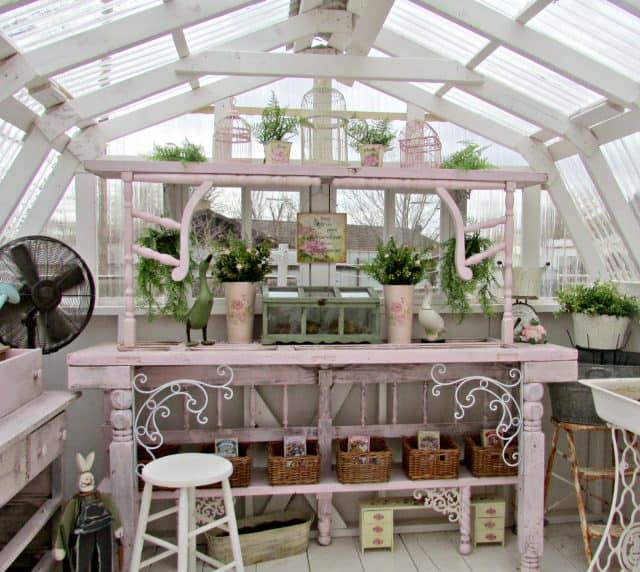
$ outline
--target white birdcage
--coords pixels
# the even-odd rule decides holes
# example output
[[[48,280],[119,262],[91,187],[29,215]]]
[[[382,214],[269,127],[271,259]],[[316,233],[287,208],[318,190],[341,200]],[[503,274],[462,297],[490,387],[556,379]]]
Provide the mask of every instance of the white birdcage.
[[[215,159],[220,161],[229,160],[251,160],[252,154],[252,133],[250,124],[234,111],[233,111],[215,123],[215,133],[214,137]]]
[[[331,86],[330,82],[316,80],[314,87],[304,95],[301,104],[303,123],[301,127],[302,162],[323,163],[347,163],[348,159],[347,150],[347,128],[349,116],[346,110],[346,101],[341,92]]]
[[[401,155],[401,167],[431,167],[436,168],[440,166],[442,161],[441,154],[442,145],[439,137],[435,130],[426,121],[416,120],[407,122],[399,140]]]

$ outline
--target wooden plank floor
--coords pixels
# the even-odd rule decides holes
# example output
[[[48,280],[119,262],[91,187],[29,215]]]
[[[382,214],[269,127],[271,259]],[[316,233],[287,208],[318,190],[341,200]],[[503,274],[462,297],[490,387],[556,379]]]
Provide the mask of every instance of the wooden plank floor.
[[[395,535],[394,550],[360,553],[358,539],[354,537],[335,538],[329,547],[319,546],[315,540],[311,540],[306,553],[287,558],[244,567],[247,572],[446,572],[514,572],[519,569],[519,557],[516,536],[507,530],[505,546],[495,545],[479,545],[469,556],[458,555],[457,548],[459,536],[457,532],[423,533]],[[582,572],[586,569],[579,526],[575,524],[555,524],[545,527],[545,539],[543,572]],[[168,559],[150,568],[151,572],[176,572],[175,559]],[[212,568],[204,565],[201,572],[210,572]]]

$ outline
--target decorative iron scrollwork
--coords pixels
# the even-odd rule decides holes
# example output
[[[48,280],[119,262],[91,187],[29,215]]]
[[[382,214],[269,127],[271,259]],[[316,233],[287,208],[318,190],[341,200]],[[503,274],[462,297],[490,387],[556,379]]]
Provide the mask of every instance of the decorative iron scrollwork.
[[[460,492],[458,488],[436,488],[424,490],[420,489],[414,491],[413,497],[418,500],[424,499],[423,503],[425,508],[430,509],[447,516],[450,523],[459,522],[461,513]]]

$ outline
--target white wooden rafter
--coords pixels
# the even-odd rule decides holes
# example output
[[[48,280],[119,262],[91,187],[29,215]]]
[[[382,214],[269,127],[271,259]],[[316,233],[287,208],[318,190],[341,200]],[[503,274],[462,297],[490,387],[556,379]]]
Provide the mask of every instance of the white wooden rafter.
[[[37,115],[25,105],[18,101],[13,97],[9,97],[0,103],[0,118],[25,132],[29,131],[37,119]]]
[[[314,34],[309,34],[296,40],[293,44],[293,49],[296,53],[311,47],[314,38]],[[321,7],[323,0],[301,0],[298,13],[302,14]]]
[[[608,0],[613,4],[625,10],[631,14],[635,16],[640,18],[640,0]]]
[[[19,7],[27,5],[36,1],[37,0],[0,0],[0,13],[3,13]]]
[[[15,47],[4,35],[0,34],[0,61],[1,61],[17,53],[17,49]]]
[[[416,4],[434,12],[466,28],[497,42],[527,58],[553,70],[577,83],[604,95],[616,103],[628,106],[636,106],[640,100],[640,86],[631,79],[560,42],[514,21],[497,11],[487,7],[474,0],[458,0],[454,3],[447,0],[410,0]]]
[[[520,12],[515,18],[515,21],[521,24],[525,24],[545,9],[549,5],[556,0],[531,0]]]

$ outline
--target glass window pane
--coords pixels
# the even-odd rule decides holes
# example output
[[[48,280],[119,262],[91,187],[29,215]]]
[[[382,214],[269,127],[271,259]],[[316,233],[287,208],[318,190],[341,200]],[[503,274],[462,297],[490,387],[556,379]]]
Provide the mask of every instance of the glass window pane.
[[[75,177],[66,190],[63,196],[43,230],[43,234],[60,240],[72,247],[75,247],[77,243],[76,230],[76,206]]]
[[[24,132],[7,121],[0,119],[0,182],[3,179],[11,167],[22,146],[23,142]]]
[[[602,145],[601,149],[632,211],[640,223],[640,133],[635,133],[628,136],[606,144]]]

